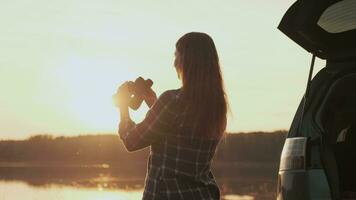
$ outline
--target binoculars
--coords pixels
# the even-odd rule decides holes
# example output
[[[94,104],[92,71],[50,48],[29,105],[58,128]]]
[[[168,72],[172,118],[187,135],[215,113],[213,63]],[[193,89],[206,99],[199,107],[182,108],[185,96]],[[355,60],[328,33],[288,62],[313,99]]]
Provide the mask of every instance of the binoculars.
[[[143,101],[143,97],[150,91],[153,84],[153,82],[150,78],[146,80],[141,77],[138,77],[134,82],[130,81],[129,83],[128,81],[128,88],[130,95],[131,93],[131,98],[129,102],[129,107],[134,110],[137,110],[141,105]],[[113,95],[116,96],[117,94]]]

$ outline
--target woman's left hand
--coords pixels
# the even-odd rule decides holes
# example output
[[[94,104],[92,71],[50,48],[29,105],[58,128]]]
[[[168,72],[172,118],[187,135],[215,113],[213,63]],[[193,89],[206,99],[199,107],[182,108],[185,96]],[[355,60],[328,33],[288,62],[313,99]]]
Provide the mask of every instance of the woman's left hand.
[[[130,93],[129,89],[129,85],[134,83],[131,81],[127,81],[121,85],[118,89],[117,92],[114,96],[114,102],[116,106],[120,108],[123,107],[128,107],[131,97],[132,94]]]

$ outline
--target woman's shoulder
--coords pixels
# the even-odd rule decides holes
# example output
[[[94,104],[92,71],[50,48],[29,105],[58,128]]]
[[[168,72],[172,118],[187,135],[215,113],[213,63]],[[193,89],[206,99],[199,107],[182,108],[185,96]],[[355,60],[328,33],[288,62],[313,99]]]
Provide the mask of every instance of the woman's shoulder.
[[[172,89],[174,90],[169,90],[165,91],[159,96],[158,100],[164,102],[172,101],[177,100],[178,100],[181,94],[181,89]]]

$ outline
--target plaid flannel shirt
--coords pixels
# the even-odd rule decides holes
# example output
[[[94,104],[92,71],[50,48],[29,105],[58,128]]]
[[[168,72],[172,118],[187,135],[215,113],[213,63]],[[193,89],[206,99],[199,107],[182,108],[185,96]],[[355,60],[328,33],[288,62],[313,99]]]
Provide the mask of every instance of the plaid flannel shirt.
[[[220,199],[220,194],[219,189],[211,171],[211,163],[220,138],[206,138],[194,134],[194,123],[185,120],[186,110],[180,100],[180,90],[171,90],[163,93],[149,110],[144,120],[140,123],[136,124],[132,121],[121,121],[119,127],[119,135],[128,151],[135,151],[150,146],[151,148],[148,164],[148,170],[145,182],[145,187],[143,195],[143,200],[155,200],[159,199],[166,200],[192,200],[196,199],[203,200],[213,200]]]

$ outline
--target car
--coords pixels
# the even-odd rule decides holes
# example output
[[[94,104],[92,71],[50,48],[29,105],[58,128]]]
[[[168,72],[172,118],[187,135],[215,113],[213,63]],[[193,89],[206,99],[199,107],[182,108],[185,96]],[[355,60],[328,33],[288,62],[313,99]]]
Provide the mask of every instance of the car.
[[[283,17],[278,28],[293,41],[312,54],[312,61],[306,91],[295,115],[287,135],[281,155],[278,175],[277,200],[303,200],[356,199],[356,0],[297,0],[288,10]],[[312,78],[314,65],[316,57],[326,60],[326,66],[322,69]]]

